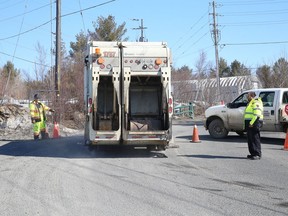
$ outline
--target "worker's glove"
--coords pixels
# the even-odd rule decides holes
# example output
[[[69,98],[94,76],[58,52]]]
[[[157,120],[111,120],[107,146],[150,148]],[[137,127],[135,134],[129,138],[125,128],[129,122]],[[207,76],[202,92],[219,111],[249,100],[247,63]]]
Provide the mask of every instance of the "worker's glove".
[[[51,112],[55,112],[55,110],[53,109],[48,110]]]
[[[41,118],[34,118],[36,117],[32,118],[31,119],[32,124],[36,123],[37,122],[41,122]]]
[[[35,122],[40,122],[42,120],[39,118],[34,118],[36,117],[32,118],[31,119],[32,124],[37,123]]]

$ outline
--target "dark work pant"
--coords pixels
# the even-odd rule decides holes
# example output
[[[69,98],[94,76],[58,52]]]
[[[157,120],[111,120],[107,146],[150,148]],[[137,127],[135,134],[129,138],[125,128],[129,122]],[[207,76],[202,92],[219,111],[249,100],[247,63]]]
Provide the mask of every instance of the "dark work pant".
[[[261,147],[260,134],[260,130],[262,126],[262,122],[258,121],[255,122],[253,127],[249,127],[249,121],[245,121],[246,131],[247,129],[247,135],[248,147],[249,151],[252,156],[262,156]]]

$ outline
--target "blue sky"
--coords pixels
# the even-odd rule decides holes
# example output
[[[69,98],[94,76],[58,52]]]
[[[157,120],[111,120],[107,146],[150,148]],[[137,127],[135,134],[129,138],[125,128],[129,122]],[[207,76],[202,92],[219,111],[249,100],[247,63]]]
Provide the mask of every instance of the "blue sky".
[[[69,43],[75,40],[75,35],[82,31],[93,30],[92,21],[96,21],[99,16],[106,17],[111,14],[119,25],[126,21],[127,34],[125,36],[129,37],[129,41],[136,41],[140,36],[140,30],[132,30],[140,26],[140,21],[133,21],[133,19],[143,19],[145,29],[144,35],[148,41],[166,41],[171,48],[173,56],[173,66],[177,68],[186,65],[195,70],[195,65],[201,51],[206,52],[207,58],[215,66],[215,52],[211,35],[212,13],[211,1],[205,0],[180,0],[176,1],[158,0],[133,1],[129,0],[61,0],[62,26],[62,39],[66,45],[66,51],[70,50]],[[235,59],[253,69],[260,65],[273,63],[279,58],[284,56],[287,60],[288,50],[288,0],[225,0],[216,2],[217,22],[220,35],[219,56],[225,59],[229,65]],[[0,66],[2,67],[8,60],[13,62],[16,68],[27,73],[33,74],[38,55],[36,48],[38,42],[46,52],[46,64],[51,65],[54,61],[50,54],[51,41],[55,39],[55,21],[49,22],[55,15],[55,0],[0,0]],[[83,10],[82,15],[79,11]]]

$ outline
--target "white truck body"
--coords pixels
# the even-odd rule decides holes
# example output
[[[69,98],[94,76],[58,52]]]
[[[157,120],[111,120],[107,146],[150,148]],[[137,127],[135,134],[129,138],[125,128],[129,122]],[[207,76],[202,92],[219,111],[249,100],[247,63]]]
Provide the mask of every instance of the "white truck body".
[[[157,149],[166,149],[172,136],[172,125],[173,103],[171,93],[171,66],[170,51],[166,43],[158,42],[109,42],[93,41],[88,44],[88,52],[85,59],[85,78],[84,82],[85,112],[86,117],[85,128],[85,138],[86,142],[92,145],[129,145],[155,147]]]
[[[244,111],[247,105],[248,101],[247,96],[249,91],[253,91],[256,93],[257,97],[261,97],[262,99],[264,110],[264,122],[263,126],[262,131],[279,132],[286,132],[287,128],[288,116],[288,88],[267,88],[265,89],[253,89],[245,91],[241,94],[234,100],[232,102],[225,105],[221,105],[209,107],[205,112],[205,120],[204,124],[206,129],[208,129],[211,136],[215,138],[223,138],[227,136],[229,131],[233,131],[238,133],[240,135],[245,132],[244,127]]]

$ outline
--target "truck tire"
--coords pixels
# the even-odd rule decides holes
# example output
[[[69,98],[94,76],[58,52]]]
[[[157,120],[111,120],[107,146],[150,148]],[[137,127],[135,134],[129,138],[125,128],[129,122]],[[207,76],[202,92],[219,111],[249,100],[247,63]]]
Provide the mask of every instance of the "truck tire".
[[[214,138],[218,139],[221,138],[225,138],[228,134],[228,130],[225,128],[223,123],[222,120],[218,119],[214,119],[209,125],[208,130],[209,130],[209,134]]]

